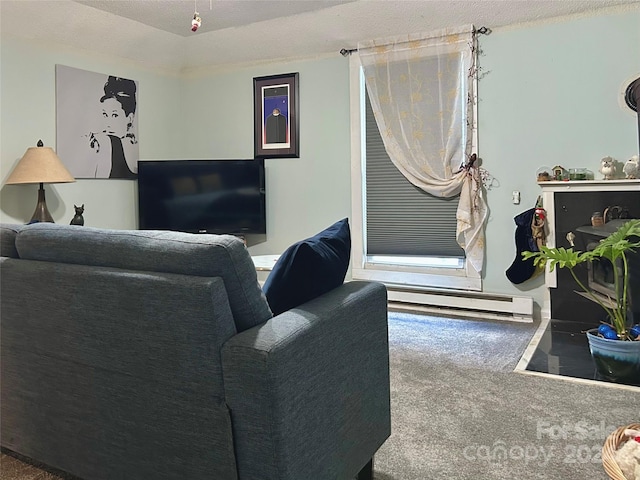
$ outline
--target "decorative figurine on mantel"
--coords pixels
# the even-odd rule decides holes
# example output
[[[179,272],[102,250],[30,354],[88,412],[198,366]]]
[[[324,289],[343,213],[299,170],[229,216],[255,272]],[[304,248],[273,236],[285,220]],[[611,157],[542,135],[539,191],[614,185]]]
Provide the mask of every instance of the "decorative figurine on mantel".
[[[633,155],[625,164],[623,168],[623,172],[626,179],[637,179],[640,172],[640,157],[637,155]]]
[[[83,226],[84,224],[84,220],[83,216],[84,210],[84,203],[83,205],[79,207],[74,204],[75,212],[75,214],[70,223],[70,225],[74,225]]]
[[[554,180],[558,181],[562,181],[569,180],[569,172],[563,167],[559,165],[553,167],[552,171],[554,176]]]
[[[599,171],[603,176],[603,180],[610,180],[614,178],[616,170],[615,161],[612,157],[608,156],[601,159],[601,165]]]

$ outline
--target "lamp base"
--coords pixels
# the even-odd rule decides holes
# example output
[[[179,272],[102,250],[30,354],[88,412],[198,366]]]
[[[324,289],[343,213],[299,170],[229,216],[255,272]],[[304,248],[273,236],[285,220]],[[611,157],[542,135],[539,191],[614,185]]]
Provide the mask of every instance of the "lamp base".
[[[40,183],[38,194],[38,200],[36,208],[30,221],[30,223],[43,222],[55,223],[50,213],[47,208],[45,198],[45,192],[43,187],[43,183]]]

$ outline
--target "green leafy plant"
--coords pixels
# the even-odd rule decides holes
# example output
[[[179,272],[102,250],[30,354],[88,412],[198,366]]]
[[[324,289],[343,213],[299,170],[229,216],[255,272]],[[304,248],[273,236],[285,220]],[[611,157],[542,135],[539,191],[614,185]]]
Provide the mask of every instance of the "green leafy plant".
[[[575,281],[586,294],[603,308],[607,315],[611,326],[621,340],[632,340],[628,330],[630,326],[627,320],[628,306],[629,272],[627,254],[634,252],[634,248],[640,247],[640,240],[633,241],[633,237],[640,238],[640,219],[634,219],[625,223],[599,243],[597,247],[587,252],[575,251],[571,248],[567,249],[562,247],[552,248],[541,246],[539,252],[524,251],[522,255],[525,260],[533,258],[536,266],[544,266],[548,264],[551,272],[556,268],[568,268]],[[601,258],[609,260],[613,266],[615,285],[616,299],[611,299],[611,305],[607,305],[579,279],[574,270],[577,265],[582,263],[600,259]]]

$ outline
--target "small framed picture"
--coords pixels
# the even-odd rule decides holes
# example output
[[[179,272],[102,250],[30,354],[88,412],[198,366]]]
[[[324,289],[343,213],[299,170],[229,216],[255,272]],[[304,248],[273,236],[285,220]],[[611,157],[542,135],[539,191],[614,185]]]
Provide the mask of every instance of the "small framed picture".
[[[285,74],[254,78],[254,154],[256,158],[299,158],[299,132],[298,73]]]

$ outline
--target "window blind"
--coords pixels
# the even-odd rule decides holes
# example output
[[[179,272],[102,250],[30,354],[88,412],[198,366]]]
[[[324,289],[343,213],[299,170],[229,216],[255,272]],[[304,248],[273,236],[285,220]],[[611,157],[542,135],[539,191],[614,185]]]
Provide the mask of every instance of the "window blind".
[[[366,167],[365,171],[366,203],[366,223],[367,255],[399,255],[449,257],[464,257],[464,252],[456,241],[456,213],[460,196],[448,198],[435,197],[410,183],[395,166],[390,159],[386,151],[374,117],[368,95],[366,95],[365,117],[366,139]]]

